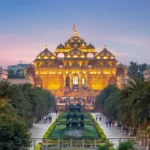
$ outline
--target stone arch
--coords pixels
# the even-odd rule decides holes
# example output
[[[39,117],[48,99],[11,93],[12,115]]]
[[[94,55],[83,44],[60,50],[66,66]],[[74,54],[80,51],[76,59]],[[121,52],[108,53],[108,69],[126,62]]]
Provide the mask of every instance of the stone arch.
[[[57,58],[64,58],[65,54],[64,56],[64,53],[58,53],[57,56]]]
[[[87,56],[87,58],[94,58],[94,54],[92,53],[88,53]]]

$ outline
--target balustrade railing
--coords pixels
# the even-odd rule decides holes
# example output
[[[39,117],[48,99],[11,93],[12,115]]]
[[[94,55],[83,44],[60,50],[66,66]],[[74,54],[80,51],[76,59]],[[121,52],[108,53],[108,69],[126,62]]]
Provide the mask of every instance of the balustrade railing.
[[[110,142],[112,147],[117,148],[120,143],[127,140],[134,140],[135,142],[135,147],[141,148],[141,150],[146,150],[146,146],[141,146],[139,140],[138,140],[135,138],[116,138],[98,139],[91,140],[87,139],[78,140],[70,139],[59,139],[55,140],[47,139],[35,138],[33,139],[32,140],[32,146],[30,150],[97,150],[98,146],[107,142],[108,141]],[[23,147],[21,150],[25,150]]]

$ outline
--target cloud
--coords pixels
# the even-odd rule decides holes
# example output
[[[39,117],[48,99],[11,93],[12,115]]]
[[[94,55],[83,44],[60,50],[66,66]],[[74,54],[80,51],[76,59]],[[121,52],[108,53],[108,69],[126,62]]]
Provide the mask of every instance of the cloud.
[[[99,39],[102,39],[110,41],[118,42],[127,44],[132,45],[137,45],[140,46],[138,45],[143,45],[143,41],[139,39],[131,38],[124,37],[110,36],[100,36]]]
[[[120,52],[112,50],[110,50],[113,55],[118,56],[128,56],[129,54],[130,53],[124,52]]]
[[[117,42],[130,45],[141,46],[150,46],[150,37],[146,37],[132,36],[127,37],[122,35],[123,36],[111,36],[107,35],[109,36],[103,35],[99,35],[96,33],[89,33],[91,34],[87,34],[85,35],[89,38],[94,37],[95,39],[102,40]]]
[[[114,56],[128,56],[130,54],[127,52],[120,52],[120,51],[109,48],[108,47],[108,51],[112,53]],[[102,51],[103,48],[99,48],[101,47],[95,49]]]

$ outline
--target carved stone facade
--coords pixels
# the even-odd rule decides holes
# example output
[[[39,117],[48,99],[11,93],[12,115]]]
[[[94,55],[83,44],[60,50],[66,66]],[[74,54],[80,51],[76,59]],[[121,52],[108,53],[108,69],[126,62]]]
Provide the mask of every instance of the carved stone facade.
[[[86,88],[90,90],[101,90],[107,86],[112,77],[116,79],[116,80],[112,80],[117,82],[117,79],[116,74],[117,66],[116,68],[117,62],[117,60],[116,60],[114,55],[110,52],[108,50],[105,45],[102,51],[98,53],[95,48],[92,44],[87,44],[83,38],[79,37],[77,32],[75,28],[74,31],[74,35],[66,41],[64,45],[62,44],[58,45],[56,49],[53,54],[50,50],[49,52],[47,45],[45,48],[41,53],[39,53],[34,62],[34,66],[35,76],[40,78],[42,82],[42,86],[47,89],[52,91],[55,90],[62,90],[66,88],[71,89],[78,88],[78,89],[82,88]],[[89,58],[89,54],[94,56]],[[63,57],[58,56],[60,55],[63,56]]]

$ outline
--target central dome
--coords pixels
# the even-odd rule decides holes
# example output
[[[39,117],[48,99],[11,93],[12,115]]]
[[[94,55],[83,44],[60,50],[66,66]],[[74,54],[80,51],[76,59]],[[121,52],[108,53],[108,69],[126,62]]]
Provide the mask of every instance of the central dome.
[[[68,47],[68,46],[72,48],[77,48],[86,47],[86,43],[84,39],[78,36],[74,36],[70,38],[65,42],[65,46]]]

